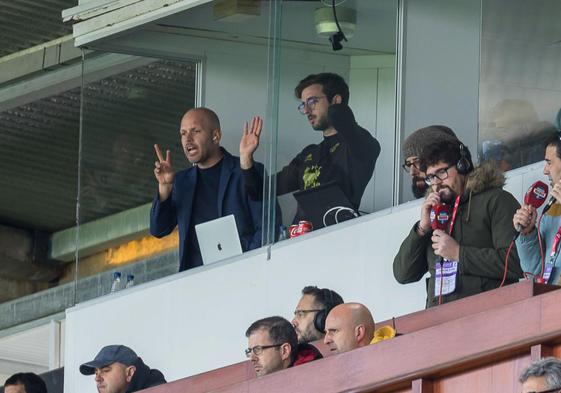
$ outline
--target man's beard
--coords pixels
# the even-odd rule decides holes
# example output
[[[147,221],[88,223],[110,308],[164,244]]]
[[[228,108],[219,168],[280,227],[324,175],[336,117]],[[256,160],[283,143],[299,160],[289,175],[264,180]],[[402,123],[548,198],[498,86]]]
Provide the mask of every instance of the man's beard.
[[[428,190],[428,185],[425,183],[423,178],[416,176],[412,178],[412,182],[411,189],[414,196],[416,199],[423,197],[426,193],[427,188]],[[417,185],[422,181],[422,185],[421,186]]]
[[[313,332],[306,332],[302,333],[300,337],[298,339],[298,343],[301,344],[307,343],[318,340],[322,338],[322,334],[321,333],[316,331],[311,331]]]
[[[316,118],[317,122],[316,123],[312,125],[312,128],[317,131],[322,131],[322,132],[329,128],[330,126],[329,122],[326,116],[322,117],[318,117]]]
[[[439,193],[441,202],[444,203],[451,205],[453,204],[457,195],[450,187],[446,186],[441,186],[443,187],[439,187],[436,191]]]

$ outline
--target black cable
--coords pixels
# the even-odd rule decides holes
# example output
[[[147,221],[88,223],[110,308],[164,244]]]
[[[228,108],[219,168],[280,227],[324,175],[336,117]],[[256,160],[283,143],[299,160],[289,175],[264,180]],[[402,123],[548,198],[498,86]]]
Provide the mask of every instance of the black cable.
[[[336,25],[338,32],[332,35],[329,39],[332,44],[332,49],[335,51],[340,50],[343,48],[341,42],[343,40],[347,42],[349,41],[347,39],[339,24],[336,13],[336,9],[335,2],[337,0],[332,0],[332,4],[333,14]]]
[[[339,33],[341,34],[343,41],[344,39],[347,43],[348,41],[346,37],[339,24],[338,19],[336,14],[336,10],[335,1],[337,0],[332,0],[332,6],[334,19]]]

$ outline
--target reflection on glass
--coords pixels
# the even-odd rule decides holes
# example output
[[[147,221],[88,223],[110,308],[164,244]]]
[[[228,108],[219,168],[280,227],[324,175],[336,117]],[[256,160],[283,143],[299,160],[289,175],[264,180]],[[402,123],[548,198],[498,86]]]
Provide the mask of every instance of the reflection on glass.
[[[296,225],[301,221],[311,221],[314,230],[353,218],[358,214],[368,213],[391,206],[393,179],[389,176],[375,176],[381,169],[393,174],[395,99],[395,64],[397,2],[342,1],[333,8],[330,1],[299,3],[284,2],[280,75],[278,144],[276,184],[283,215],[283,226]],[[290,233],[299,229],[292,226]]]
[[[96,53],[85,59],[81,143],[79,209],[80,224],[78,230],[79,259],[77,266],[78,288],[78,302],[126,288],[126,277],[133,275],[136,283],[142,283],[177,271],[177,255],[178,239],[177,232],[160,243],[148,235],[149,202],[153,199],[157,183],[154,178],[154,143],[158,142],[165,146],[174,157],[183,157],[183,152],[178,135],[179,120],[187,108],[193,107],[195,102],[196,62],[182,62]],[[174,164],[178,170],[185,168],[187,163],[179,159]]]
[[[558,131],[553,124],[561,104],[561,80],[555,71],[561,68],[561,47],[557,44],[561,33],[561,26],[558,22],[561,11],[561,4],[554,0],[520,1],[488,0],[483,2],[483,15],[481,55],[479,140],[481,160],[495,160],[504,171],[544,160],[544,142],[549,136]]]
[[[154,184],[152,171],[155,158],[153,150],[154,141],[160,141],[170,147],[174,153],[182,153],[177,136],[177,122],[185,109],[194,105],[194,64],[165,61],[153,61],[152,63],[88,84],[84,90],[84,127],[82,165],[83,169],[81,211],[82,222],[87,222],[149,202],[153,196]],[[186,166],[179,161],[177,165]]]

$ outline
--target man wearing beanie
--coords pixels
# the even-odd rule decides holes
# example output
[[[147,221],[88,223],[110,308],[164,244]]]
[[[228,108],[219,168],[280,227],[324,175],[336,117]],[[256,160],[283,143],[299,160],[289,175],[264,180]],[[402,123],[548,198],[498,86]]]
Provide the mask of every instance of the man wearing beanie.
[[[434,143],[438,143],[444,140],[458,141],[455,133],[448,127],[441,125],[432,125],[417,130],[407,137],[402,146],[402,156],[405,160],[402,165],[403,169],[411,175],[412,179],[412,191],[415,198],[420,198],[424,196],[428,186],[425,182],[425,175],[420,169],[420,162],[419,158],[423,149],[430,144]]]
[[[503,189],[505,182],[504,173],[491,161],[474,168],[469,149],[459,141],[445,140],[429,144],[420,155],[421,170],[425,175],[425,181],[430,187],[420,209],[420,220],[413,225],[408,235],[402,243],[393,263],[394,276],[398,282],[404,284],[419,281],[429,274],[426,280],[427,298],[426,306],[431,307],[497,288],[503,285],[517,282],[523,276],[516,248],[509,247],[516,232],[512,224],[512,217],[520,205],[511,194]]]
[[[149,368],[135,352],[129,347],[122,345],[111,345],[103,347],[96,357],[92,361],[82,364],[79,369],[83,375],[95,375],[96,386],[99,393],[130,393],[166,383],[164,376],[159,370]]]

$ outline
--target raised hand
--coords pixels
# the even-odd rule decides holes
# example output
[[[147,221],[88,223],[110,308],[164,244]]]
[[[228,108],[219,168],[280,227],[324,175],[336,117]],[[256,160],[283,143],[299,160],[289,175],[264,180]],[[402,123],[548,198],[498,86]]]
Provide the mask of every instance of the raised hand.
[[[244,125],[239,151],[240,153],[240,165],[242,169],[250,169],[253,165],[253,155],[257,148],[258,148],[260,136],[262,129],[263,121],[259,116],[254,116],[250,125],[247,121]]]
[[[154,173],[157,180],[159,184],[159,191],[160,201],[163,201],[167,199],[171,193],[174,179],[175,173],[172,166],[171,159],[171,155],[170,150],[166,150],[166,156],[165,160],[158,144],[155,144],[154,147],[158,160],[155,161],[155,166]]]
[[[419,224],[418,230],[420,231],[419,235],[425,234],[431,230],[430,214],[432,207],[440,202],[440,195],[436,192],[431,192],[427,197],[423,203],[421,211],[421,218]]]

